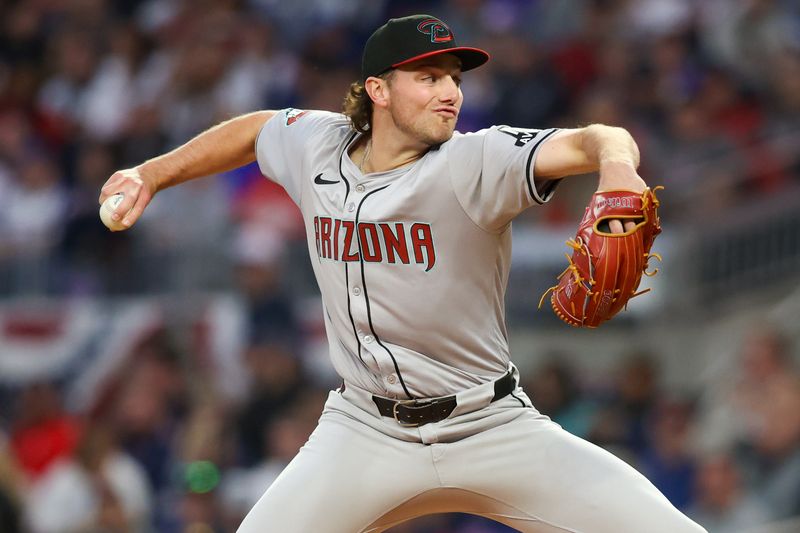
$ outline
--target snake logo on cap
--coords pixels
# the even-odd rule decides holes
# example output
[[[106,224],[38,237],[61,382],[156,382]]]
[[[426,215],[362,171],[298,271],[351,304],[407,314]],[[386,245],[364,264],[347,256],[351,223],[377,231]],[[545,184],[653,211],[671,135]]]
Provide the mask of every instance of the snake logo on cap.
[[[420,22],[417,26],[418,31],[431,37],[431,43],[437,43],[448,42],[453,40],[453,36],[449,28],[440,20],[431,18]]]

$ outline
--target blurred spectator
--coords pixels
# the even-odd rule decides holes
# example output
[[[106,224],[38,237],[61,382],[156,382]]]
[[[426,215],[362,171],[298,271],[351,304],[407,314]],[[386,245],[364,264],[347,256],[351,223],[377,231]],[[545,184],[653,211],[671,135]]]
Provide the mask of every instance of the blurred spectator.
[[[758,408],[759,420],[752,441],[746,441],[741,444],[739,454],[749,485],[762,497],[774,519],[785,519],[800,515],[800,377],[793,375],[783,379],[775,380],[764,387]]]
[[[560,76],[555,72],[545,51],[517,35],[506,34],[495,37],[494,46],[494,69],[496,100],[492,114],[495,123],[515,126],[538,127],[548,127],[556,116],[558,110],[562,109],[565,92]]]
[[[181,525],[170,528],[162,528],[161,531],[174,532],[208,533],[221,531],[225,531],[222,514],[216,492],[210,491],[195,492],[191,491],[186,491],[179,502],[176,510],[181,518]]]
[[[60,224],[65,212],[66,200],[59,173],[54,160],[43,154],[21,157],[12,171],[12,179],[4,194],[0,195],[0,248],[6,250],[12,283],[16,290],[37,294],[52,292],[54,287],[55,266],[46,261],[61,234]]]
[[[371,32],[382,15],[388,0],[345,0],[334,2],[330,2],[326,0],[305,0],[297,2],[284,2],[280,0],[256,0],[252,2],[270,19],[276,21],[276,27],[283,29],[281,37],[293,47],[298,47],[320,29],[326,28],[332,25],[345,24],[357,33]]]
[[[63,217],[65,205],[64,192],[60,184],[61,179],[55,162],[46,157],[25,158],[20,163],[17,176],[18,180],[9,193],[8,204],[3,208],[7,229],[7,237],[14,244],[18,256],[32,256],[41,252],[54,243],[59,233],[59,223]]]
[[[145,532],[150,530],[150,489],[145,474],[139,465],[119,448],[107,424],[92,423],[84,432],[73,457],[61,459],[31,487],[26,504],[26,519],[33,533],[67,533],[75,531],[116,531]]]
[[[654,358],[647,352],[637,352],[627,355],[618,370],[615,386],[611,396],[600,409],[594,426],[590,431],[588,437],[592,442],[614,449],[624,455],[630,454],[637,455],[643,452],[648,445],[647,424],[658,401],[659,372]]]
[[[677,31],[665,34],[654,40],[650,46],[650,53],[646,61],[653,78],[656,99],[655,105],[662,107],[666,112],[673,111],[692,100],[700,89],[706,67],[701,64],[702,58],[692,53],[692,45],[691,36]]]
[[[565,354],[555,354],[522,386],[534,400],[536,408],[542,413],[548,416],[566,430],[575,435],[585,438],[593,424],[596,408],[589,402],[581,389],[574,369],[565,360]]]
[[[696,438],[701,449],[733,448],[744,485],[759,495],[772,519],[788,518],[800,513],[800,395],[800,377],[791,358],[792,346],[786,336],[770,325],[758,325],[744,335],[738,359],[738,367],[731,378],[711,390],[704,399],[702,414],[698,421],[698,428],[703,428]]]
[[[217,86],[221,81],[225,71],[229,48],[230,25],[232,22],[224,11],[213,10],[201,19],[189,20],[184,30],[186,39],[174,50],[173,65],[171,76],[159,103],[162,119],[161,126],[166,133],[169,144],[175,146],[182,143],[226,117],[219,115],[216,99]]]
[[[176,349],[172,340],[164,331],[157,331],[144,339],[130,353],[126,362],[109,384],[105,396],[99,400],[96,412],[107,418],[115,431],[121,448],[142,467],[151,490],[153,503],[152,522],[158,531],[173,531],[179,521],[176,499],[176,476],[181,464],[181,433],[189,419],[190,400],[187,387],[187,376],[182,367],[182,354]]]
[[[701,210],[704,216],[711,217],[725,208],[730,208],[740,191],[739,186],[745,179],[743,171],[746,167],[740,153],[732,142],[711,127],[709,111],[696,101],[690,101],[677,108],[669,116],[669,136],[663,141],[664,152],[656,151],[651,156],[657,158],[656,169],[671,169],[660,173],[665,177],[665,185],[674,190],[699,190],[704,200],[701,205],[693,205],[683,207],[697,210],[680,214],[687,216],[699,216]]]
[[[678,508],[685,511],[687,507],[694,499],[695,461],[690,450],[688,437],[692,416],[692,406],[684,400],[660,399],[648,423],[648,445],[639,458],[639,470]]]
[[[278,342],[264,342],[251,345],[247,350],[245,360],[252,383],[248,401],[241,409],[238,420],[239,443],[241,447],[240,463],[248,467],[255,464],[266,454],[273,453],[267,447],[264,437],[264,428],[268,426],[281,411],[305,393],[305,380],[301,364],[289,347]]]
[[[791,4],[780,0],[751,0],[730,2],[725,0],[714,0],[699,4],[703,40],[709,52],[727,67],[736,69],[744,74],[753,82],[762,83],[769,79],[772,59],[783,51],[791,49],[796,53],[800,48],[800,35],[796,10],[793,15],[787,6]]]
[[[592,22],[596,22],[597,12],[602,10],[601,3],[585,0],[564,0],[560,2],[534,2],[529,6],[526,14],[518,18],[521,33],[529,33],[530,39],[547,44],[555,44],[582,39]]]
[[[233,190],[232,197],[232,216],[238,225],[233,247],[230,253],[232,260],[245,264],[280,265],[283,260],[286,246],[291,242],[297,242],[305,248],[305,226],[302,216],[294,203],[280,186],[262,175],[256,163],[227,173],[226,177]]]
[[[174,449],[179,420],[184,416],[186,399],[183,374],[180,370],[178,354],[163,334],[157,334],[153,337],[145,340],[131,355],[128,364],[122,369],[110,395],[101,409],[107,410],[117,431],[121,445],[142,465],[154,490],[159,491],[170,484],[172,464],[178,451]]]
[[[114,156],[110,146],[99,143],[87,143],[81,145],[76,157],[73,186],[69,196],[62,239],[58,256],[68,266],[59,272],[59,285],[65,294],[125,293],[136,287],[136,278],[133,274],[133,264],[131,235],[113,234],[98,221],[98,204],[99,190],[105,181],[114,171]]]
[[[315,426],[317,417],[322,408],[321,404],[315,404],[310,409],[314,414],[303,413],[302,399],[288,406],[262,428],[264,448],[260,461],[249,468],[237,468],[229,470],[223,480],[221,499],[225,506],[226,522],[233,528],[239,524],[243,518],[289,463],[309,437]]]
[[[697,471],[695,503],[687,510],[688,515],[712,533],[733,533],[745,531],[768,522],[770,517],[766,508],[757,498],[748,494],[741,478],[739,470],[731,456],[726,454],[717,454],[708,456],[701,461]]]
[[[146,68],[147,48],[146,43],[133,24],[113,24],[106,36],[107,54],[99,59],[95,72],[84,92],[85,103],[80,118],[84,130],[90,139],[115,141],[125,134],[132,113],[148,93],[145,84],[152,83],[151,72]]]
[[[75,419],[63,410],[63,404],[60,392],[53,383],[36,383],[23,387],[18,396],[14,423],[10,438],[10,447],[19,466],[29,479],[34,480],[45,474],[48,469],[61,458],[69,457],[73,452],[78,442],[80,434],[79,425]]]
[[[178,449],[181,479],[178,483],[173,483],[168,502],[176,498],[179,504],[169,506],[165,511],[167,515],[159,525],[159,530],[170,531],[223,531],[224,514],[219,501],[220,466],[223,462],[224,448],[225,414],[208,387],[199,384],[193,396],[191,411],[180,430],[178,440]]]
[[[794,121],[800,113],[800,74],[800,54],[785,51],[775,58],[775,67],[770,76],[772,82],[768,93],[775,96],[764,103],[777,112],[770,118],[777,121]],[[795,121],[794,125],[796,130],[797,123]]]
[[[264,343],[275,342],[295,347],[295,341],[299,333],[299,325],[292,306],[292,301],[284,286],[285,279],[284,266],[286,251],[286,242],[284,237],[269,227],[265,227],[260,224],[248,223],[241,227],[234,243],[234,251],[236,262],[235,282],[236,286],[244,300],[248,316],[246,338],[256,343]]]
[[[52,73],[43,84],[38,95],[38,107],[52,120],[59,125],[63,136],[68,137],[76,133],[80,125],[86,108],[89,103],[87,89],[93,77],[98,60],[97,53],[99,43],[92,42],[101,36],[97,34],[90,34],[88,39],[77,26],[66,26],[60,28],[47,43],[48,51],[47,57],[51,58],[52,64],[48,65]]]
[[[738,442],[752,442],[756,434],[764,425],[763,417],[764,399],[768,391],[782,388],[779,383],[793,381],[797,375],[790,356],[790,343],[782,333],[770,325],[758,325],[744,334],[733,372],[717,382],[709,384],[708,391],[701,400],[701,411],[698,417],[698,428],[703,428],[695,436],[697,447],[706,450],[729,448]]]
[[[223,244],[230,239],[229,207],[223,200],[227,194],[227,187],[219,175],[186,183],[179,189],[168,189],[159,194],[148,207],[146,213],[137,224],[139,232],[136,236],[149,254],[144,257],[145,264],[154,269],[151,278],[160,290],[190,291],[194,288],[203,287],[207,290],[213,288],[228,287],[230,279],[230,265],[227,259],[228,250]]]
[[[9,451],[6,435],[0,430],[0,531],[11,533],[19,533],[23,531],[21,517],[21,499],[24,493],[25,485],[18,470],[16,463]]]
[[[742,83],[738,83],[732,73],[717,69],[708,69],[702,79],[697,96],[700,106],[705,109],[712,129],[741,146],[751,139],[753,132],[758,131],[763,120],[762,108]]]
[[[625,19],[630,22],[631,29],[640,36],[658,36],[674,32],[687,26],[691,21],[693,5],[691,0],[641,0],[637,2],[626,2]]]
[[[291,105],[290,95],[297,81],[298,69],[297,58],[281,49],[276,42],[279,38],[272,26],[265,21],[254,19],[242,20],[236,35],[238,49],[232,64],[228,68],[219,88],[219,96],[223,115],[234,115],[248,112],[266,107],[275,108]]]
[[[800,154],[795,150],[791,150],[789,146],[797,146],[800,141],[800,53],[785,51],[774,58],[774,67],[770,74],[772,81],[771,86],[766,91],[769,96],[763,104],[768,110],[759,133],[761,142],[753,142],[751,150],[755,156],[763,155],[769,174],[763,177],[757,193],[769,193],[791,185],[791,180],[800,181]],[[750,164],[758,164],[757,158]]]

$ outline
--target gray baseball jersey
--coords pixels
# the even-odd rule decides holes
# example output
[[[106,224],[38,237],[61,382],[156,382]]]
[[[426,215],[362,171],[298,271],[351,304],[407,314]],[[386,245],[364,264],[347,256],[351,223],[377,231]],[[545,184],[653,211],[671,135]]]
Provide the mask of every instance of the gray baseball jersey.
[[[262,128],[255,146],[261,172],[283,186],[302,211],[315,275],[321,290],[332,363],[345,382],[379,395],[398,398],[427,398],[453,394],[496,378],[508,370],[509,350],[504,318],[504,297],[510,265],[511,220],[527,207],[548,201],[558,180],[534,180],[533,169],[538,151],[556,129],[536,130],[498,126],[467,134],[458,133],[414,163],[394,170],[363,175],[347,153],[357,138],[343,114],[288,109],[277,114]]]
[[[275,115],[261,130],[255,146],[261,171],[283,185],[303,212],[314,270],[322,293],[332,361],[348,386],[330,393],[318,425],[308,441],[244,519],[239,533],[282,532],[377,533],[417,516],[445,512],[464,512],[482,515],[526,533],[566,531],[602,533],[638,532],[669,533],[705,533],[670,504],[641,474],[611,454],[572,435],[538,413],[518,383],[518,372],[510,364],[502,303],[510,267],[510,221],[525,208],[547,201],[558,181],[535,181],[532,170],[538,151],[555,130],[529,130],[499,126],[469,134],[457,134],[410,165],[390,171],[363,175],[347,154],[357,137],[341,114],[287,110]],[[446,419],[421,425],[402,423],[381,413],[373,395],[422,398],[456,395],[456,407]],[[510,369],[515,388],[512,393],[496,398],[496,380]]]

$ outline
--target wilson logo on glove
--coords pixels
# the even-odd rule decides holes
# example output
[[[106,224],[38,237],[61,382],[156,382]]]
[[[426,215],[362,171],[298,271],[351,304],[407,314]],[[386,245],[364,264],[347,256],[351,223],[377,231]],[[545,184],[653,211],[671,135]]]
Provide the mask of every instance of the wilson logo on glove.
[[[566,254],[569,265],[558,277],[558,284],[548,289],[539,301],[539,308],[548,294],[554,311],[561,320],[573,326],[596,327],[614,316],[625,307],[630,299],[650,290],[637,291],[642,275],[653,276],[658,270],[648,271],[648,262],[651,257],[661,260],[659,255],[650,251],[655,238],[661,231],[657,209],[660,204],[654,192],[664,187],[659,186],[639,194],[632,191],[605,191],[595,193],[585,213],[574,239],[568,240],[567,245],[574,249],[572,257]],[[609,221],[615,219],[623,221],[636,221],[635,227],[622,233],[613,233],[605,230]]]
[[[629,208],[633,208],[633,199],[629,197],[624,197],[620,198],[616,197],[609,198],[602,198],[598,200],[598,208],[609,207]]]

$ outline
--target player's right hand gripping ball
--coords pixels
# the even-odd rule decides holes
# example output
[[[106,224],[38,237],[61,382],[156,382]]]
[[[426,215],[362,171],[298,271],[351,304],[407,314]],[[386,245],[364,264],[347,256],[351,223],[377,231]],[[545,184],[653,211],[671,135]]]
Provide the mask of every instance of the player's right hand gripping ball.
[[[594,194],[578,229],[575,239],[566,242],[574,251],[571,257],[567,255],[569,265],[558,277],[559,283],[546,291],[539,303],[540,308],[548,292],[553,310],[560,319],[573,326],[596,327],[611,318],[626,306],[629,299],[647,291],[636,292],[643,274],[653,276],[658,270],[648,271],[648,262],[651,257],[662,259],[658,254],[649,252],[654,240],[661,230],[657,209],[660,203],[654,192],[664,187],[659,186],[640,193],[621,190],[598,192]],[[611,233],[607,223],[615,218],[624,222],[633,220],[637,223],[634,228],[623,233]]]
[[[99,211],[99,215],[102,222],[106,227],[113,231],[121,231],[128,228],[122,224],[121,220],[119,221],[113,220],[112,215],[124,198],[124,193],[116,193],[106,199],[100,207]]]

